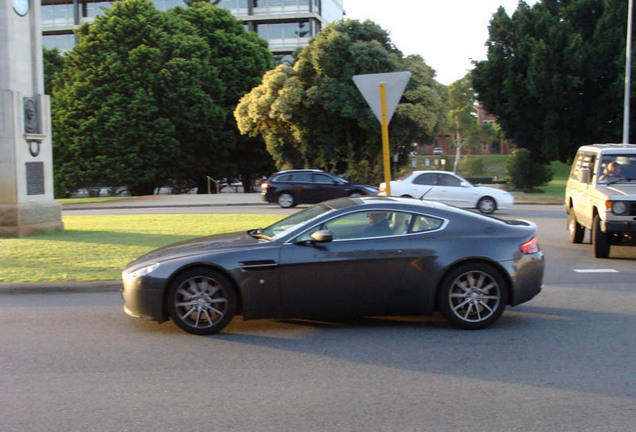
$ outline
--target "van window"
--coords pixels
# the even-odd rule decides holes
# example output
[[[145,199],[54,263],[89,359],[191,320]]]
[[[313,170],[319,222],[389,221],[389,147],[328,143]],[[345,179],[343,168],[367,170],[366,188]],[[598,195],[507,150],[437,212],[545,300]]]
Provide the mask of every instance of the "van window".
[[[596,155],[592,153],[581,152],[576,155],[570,174],[570,178],[574,180],[578,180],[580,171],[581,169],[585,168],[589,169],[591,174],[591,178],[595,175],[594,168],[595,163],[596,159]]]

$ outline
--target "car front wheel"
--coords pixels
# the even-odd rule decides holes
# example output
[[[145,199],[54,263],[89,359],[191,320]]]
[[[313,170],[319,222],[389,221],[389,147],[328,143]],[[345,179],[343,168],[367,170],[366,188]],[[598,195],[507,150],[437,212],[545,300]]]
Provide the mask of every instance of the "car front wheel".
[[[570,212],[568,215],[568,231],[569,239],[571,243],[581,243],[584,237],[585,229],[582,225],[579,224],[574,214],[574,210],[570,208]]]
[[[238,300],[236,292],[230,280],[220,273],[212,269],[200,268],[186,271],[175,280],[170,286],[167,293],[167,308],[172,321],[179,327],[187,332],[198,335],[208,335],[217,333],[228,324],[236,312]]]
[[[477,207],[480,212],[486,214],[492,214],[496,209],[496,203],[494,199],[490,197],[484,197],[479,200]]]
[[[594,216],[592,235],[593,242],[594,254],[596,258],[607,258],[609,255],[610,247],[608,234],[601,231],[601,223],[600,219],[598,215]]]
[[[440,310],[447,320],[456,326],[463,329],[478,329],[487,327],[496,321],[504,311],[508,296],[507,285],[499,271],[489,265],[481,263],[466,263],[456,268],[445,277],[442,283],[438,299]]]
[[[285,192],[284,192],[279,195],[278,194],[277,202],[280,207],[285,208],[290,208],[295,206],[296,204],[294,196],[289,193]]]

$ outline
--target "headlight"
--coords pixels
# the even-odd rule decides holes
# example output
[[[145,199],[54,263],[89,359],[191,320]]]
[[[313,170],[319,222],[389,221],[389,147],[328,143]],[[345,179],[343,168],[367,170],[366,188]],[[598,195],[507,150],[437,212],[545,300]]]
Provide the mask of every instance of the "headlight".
[[[617,201],[612,203],[612,212],[616,215],[625,215],[627,212],[628,207],[627,207],[626,203],[621,201]]]
[[[124,272],[122,275],[125,283],[129,283],[138,278],[146,275],[152,272],[157,269],[161,265],[158,263],[153,263],[153,264],[140,268],[132,272],[128,273]]]

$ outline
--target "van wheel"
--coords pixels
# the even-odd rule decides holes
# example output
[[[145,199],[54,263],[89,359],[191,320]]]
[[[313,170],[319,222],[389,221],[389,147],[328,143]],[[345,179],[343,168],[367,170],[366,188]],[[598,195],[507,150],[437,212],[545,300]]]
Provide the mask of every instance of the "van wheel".
[[[595,258],[607,258],[609,255],[610,247],[608,234],[601,231],[601,226],[600,219],[597,214],[594,218],[592,234],[594,251]]]
[[[585,229],[582,225],[579,224],[574,213],[573,209],[571,209],[568,218],[568,226],[569,241],[572,243],[577,243],[577,244],[582,242],[584,237]]]

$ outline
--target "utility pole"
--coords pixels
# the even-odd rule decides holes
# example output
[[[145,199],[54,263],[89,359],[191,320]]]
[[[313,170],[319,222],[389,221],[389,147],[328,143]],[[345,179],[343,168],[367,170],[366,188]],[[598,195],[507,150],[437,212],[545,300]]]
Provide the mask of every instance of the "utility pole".
[[[626,53],[625,76],[624,110],[623,133],[623,143],[629,143],[630,110],[631,78],[631,54],[632,26],[633,4],[633,0],[629,0],[628,7],[627,38],[626,36]]]

